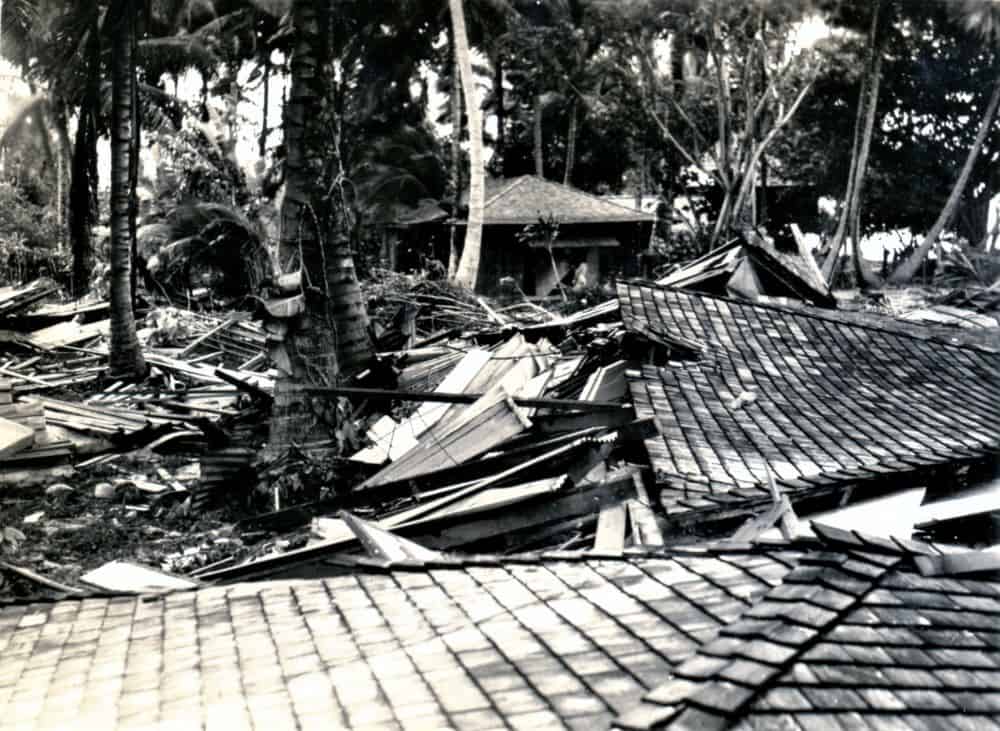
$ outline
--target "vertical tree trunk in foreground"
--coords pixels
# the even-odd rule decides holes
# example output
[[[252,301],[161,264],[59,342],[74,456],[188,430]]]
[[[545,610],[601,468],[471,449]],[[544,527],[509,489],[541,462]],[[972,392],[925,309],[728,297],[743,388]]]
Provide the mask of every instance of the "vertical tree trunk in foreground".
[[[449,0],[449,4],[465,104],[469,141],[470,168],[469,177],[470,192],[469,197],[469,208],[464,245],[454,282],[470,289],[475,289],[478,280],[483,221],[484,197],[484,178],[482,126],[480,105],[476,95],[463,9],[462,0]]]
[[[77,298],[83,296],[89,288],[94,264],[94,255],[92,237],[92,226],[97,222],[97,142],[96,117],[100,103],[100,71],[101,67],[98,19],[95,12],[88,31],[86,81],[84,97],[79,111],[77,127],[71,159],[68,223],[73,261],[72,280],[72,295]]]
[[[123,0],[117,5],[119,17],[112,33],[111,62],[112,99],[111,114],[111,197],[110,201],[111,245],[111,264],[110,298],[111,310],[110,335],[110,371],[115,377],[140,378],[145,376],[146,365],[137,340],[131,292],[131,281],[133,241],[130,225],[129,177],[131,157],[139,152],[133,149],[132,38],[132,0]]]
[[[454,33],[450,32],[449,37],[452,62],[451,66],[452,70],[450,97],[450,113],[452,121],[451,151],[452,159],[452,179],[454,190],[452,209],[452,222],[449,228],[449,259],[447,267],[447,274],[449,281],[453,280],[457,273],[459,261],[459,252],[456,240],[456,219],[460,208],[463,188],[461,170],[461,120],[462,102],[461,75],[458,56],[454,40]]]
[[[336,202],[324,196],[324,147],[330,140],[329,120],[324,118],[323,96],[326,90],[324,27],[318,20],[316,6],[309,0],[296,0],[293,4],[294,47],[291,57],[291,80],[283,121],[286,152],[286,190],[281,209],[280,261],[299,261],[306,311],[287,320],[288,329],[283,346],[287,357],[279,372],[275,389],[269,448],[273,453],[297,444],[326,439],[332,424],[326,409],[317,408],[305,388],[330,386],[368,365],[372,353],[365,302],[356,277],[350,241],[343,225],[336,225],[335,217],[345,215]]]
[[[990,130],[1000,102],[1000,77],[998,77],[975,139],[958,178],[950,194],[945,206],[917,249],[893,271],[888,280],[893,284],[905,284],[912,280],[917,273],[922,262],[945,228],[951,222],[968,182],[975,164]]]
[[[503,55],[497,51],[494,61],[494,92],[496,100],[497,134],[495,153],[501,162],[499,175],[504,176],[505,167],[504,160],[506,144],[506,124],[505,95],[503,83]]]

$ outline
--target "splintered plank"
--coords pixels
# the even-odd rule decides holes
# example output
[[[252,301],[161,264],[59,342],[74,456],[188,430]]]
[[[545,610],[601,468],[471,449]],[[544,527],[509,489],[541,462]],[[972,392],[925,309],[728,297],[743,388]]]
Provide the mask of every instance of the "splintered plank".
[[[624,550],[625,536],[627,524],[627,512],[624,502],[604,507],[599,514],[594,545],[594,551],[606,553],[620,553]]]

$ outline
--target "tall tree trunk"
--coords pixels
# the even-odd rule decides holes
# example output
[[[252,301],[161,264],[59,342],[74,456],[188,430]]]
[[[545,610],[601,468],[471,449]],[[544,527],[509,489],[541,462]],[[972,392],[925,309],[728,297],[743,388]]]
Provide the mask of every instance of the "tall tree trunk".
[[[570,105],[570,109],[567,130],[566,155],[563,184],[568,186],[571,182],[572,174],[575,162],[576,146],[578,131],[579,100],[573,95]]]
[[[470,164],[469,179],[470,188],[468,217],[462,254],[454,282],[474,290],[477,285],[482,239],[484,196],[483,142],[480,104],[476,95],[463,9],[461,0],[449,0],[449,4],[465,104],[469,141]]]
[[[133,76],[132,31],[133,0],[121,0],[117,7],[119,17],[112,33],[111,60],[112,103],[111,110],[111,196],[110,200],[111,254],[110,300],[111,308],[110,337],[110,371],[115,377],[140,378],[145,376],[146,367],[137,338],[131,292],[132,253],[133,249],[132,234],[129,224],[129,173],[132,156],[138,153],[133,148],[132,122],[133,112],[132,80]]]
[[[97,221],[97,138],[96,118],[100,102],[100,82],[101,56],[98,20],[96,12],[88,32],[86,81],[85,92],[80,108],[71,161],[71,173],[69,199],[69,230],[73,260],[72,281],[72,293],[74,297],[79,297],[86,293],[90,285],[94,261],[92,227]]]
[[[316,11],[323,6],[308,0],[294,0],[291,13],[294,30],[294,45],[290,62],[290,87],[283,114],[286,155],[286,189],[281,209],[280,261],[298,261],[306,312],[285,321],[289,327],[283,345],[287,358],[278,370],[269,440],[270,451],[281,451],[293,445],[323,439],[330,424],[324,409],[315,409],[307,391],[311,387],[327,387],[365,367],[372,357],[365,303],[355,272],[350,241],[342,226],[331,222],[331,216],[344,216],[344,209],[325,197],[325,158],[330,138],[330,122],[321,112],[321,99],[327,88],[325,28]]]
[[[129,158],[128,185],[128,216],[129,236],[131,244],[130,295],[134,311],[137,304],[138,267],[139,263],[137,241],[138,181],[141,145],[141,108],[138,93],[138,83],[134,58],[137,58],[137,16],[140,10],[133,4],[129,17],[131,26],[129,32],[132,61],[129,66],[129,78],[132,109],[131,122],[131,147],[132,153]]]
[[[449,228],[449,256],[447,274],[449,281],[454,279],[458,271],[459,255],[456,238],[456,221],[461,205],[463,186],[461,170],[461,135],[462,101],[461,74],[457,50],[454,40],[454,31],[450,29],[449,40],[451,45],[452,71],[450,95],[450,113],[452,121],[451,147],[452,165],[452,179],[454,191],[452,206],[452,222]]]
[[[543,134],[543,98],[541,93],[535,93],[533,103],[533,146],[535,175],[539,177],[544,177]]]
[[[918,271],[922,262],[954,215],[966,187],[976,161],[981,151],[986,138],[990,130],[1000,102],[1000,75],[995,82],[990,100],[982,118],[976,137],[957,180],[943,209],[917,249],[892,272],[888,281],[893,284],[905,284],[912,280]]]
[[[270,60],[270,50],[265,48],[265,53],[263,65],[263,93],[262,116],[261,132],[258,140],[259,156],[262,163],[266,156],[266,145],[269,132],[268,125],[270,82],[271,65]]]
[[[878,278],[865,265],[860,252],[860,241],[854,234],[860,235],[860,220],[861,198],[877,111],[885,33],[879,41],[878,22],[882,4],[880,0],[872,8],[872,20],[868,37],[869,58],[859,95],[851,162],[845,200],[827,259],[823,263],[822,272],[828,282],[832,285],[838,270],[841,250],[848,235],[852,234],[852,258],[859,286],[863,289],[879,284]]]
[[[861,226],[862,196],[873,134],[880,87],[883,46],[880,42],[875,50],[872,62],[865,122],[855,180],[851,193],[850,205],[850,214],[853,228],[852,233],[853,242],[852,251],[852,258],[857,281],[860,288],[864,290],[881,285],[880,279],[865,263],[861,253]],[[879,11],[877,6],[875,12]]]
[[[504,177],[505,171],[506,125],[505,96],[503,81],[503,58],[501,53],[497,52],[494,59],[494,92],[496,99],[497,131],[497,137],[495,154],[500,161],[500,174]]]

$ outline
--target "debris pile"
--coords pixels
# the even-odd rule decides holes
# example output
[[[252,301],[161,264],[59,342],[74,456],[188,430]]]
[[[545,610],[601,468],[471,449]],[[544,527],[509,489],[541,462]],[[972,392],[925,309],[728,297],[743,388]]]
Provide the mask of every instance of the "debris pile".
[[[358,518],[436,551],[507,554],[549,549],[623,550],[729,536],[750,542],[771,531],[806,532],[795,516],[842,510],[893,491],[920,489],[923,504],[947,499],[955,510],[913,512],[905,537],[948,533],[950,541],[971,545],[992,541],[993,527],[974,517],[989,512],[990,490],[964,513],[963,490],[980,487],[990,474],[1000,436],[1000,419],[989,406],[1000,394],[988,373],[997,372],[999,355],[987,349],[946,344],[914,323],[863,314],[731,299],[649,283],[620,283],[614,299],[571,315],[518,319],[493,302],[465,294],[450,310],[441,304],[449,289],[424,279],[404,290],[400,279],[384,280],[378,297],[397,306],[379,341],[395,347],[379,354],[380,368],[318,396],[349,405],[337,412],[359,439],[276,457],[260,454],[275,376],[267,368],[268,331],[245,315],[216,316],[169,309],[150,312],[142,335],[153,374],[142,384],[103,381],[101,337],[4,364],[0,384],[0,479],[14,480],[30,465],[37,485],[83,478],[96,497],[127,502],[126,514],[175,518],[235,509],[230,524],[238,550],[224,556],[197,541],[182,560],[159,558],[155,567],[211,581],[318,571],[331,556],[363,550]],[[189,479],[181,480],[157,462],[172,455]],[[966,517],[977,530],[961,537],[953,528]],[[128,470],[138,454],[149,459],[148,470]],[[83,372],[68,377],[59,364],[72,364]]]
[[[334,672],[348,652],[351,684],[369,677],[375,696],[336,693],[338,712],[355,723],[405,718],[413,709],[379,694],[379,652],[396,653],[392,671],[435,690],[424,709],[432,727],[489,727],[521,713],[508,703],[516,678],[533,677],[522,693],[533,727],[724,727],[744,716],[769,728],[777,710],[844,714],[843,725],[890,712],[933,658],[951,706],[984,710],[1000,683],[969,674],[997,665],[995,582],[981,577],[999,569],[1000,351],[980,344],[956,344],[937,327],[872,313],[786,304],[747,292],[736,298],[641,281],[618,282],[614,298],[571,315],[537,314],[467,295],[444,308],[445,289],[423,280],[399,295],[380,335],[377,361],[353,382],[315,391],[355,438],[263,452],[274,381],[267,354],[275,333],[246,317],[159,309],[146,317],[143,338],[152,375],[140,384],[106,380],[101,335],[47,349],[27,345],[23,331],[10,337],[24,350],[0,366],[0,472],[5,508],[0,533],[0,593],[19,601],[48,597],[36,620],[72,630],[80,597],[146,594],[141,611],[165,618],[186,602],[209,606],[230,651],[247,634],[274,631],[259,609],[282,603],[304,634],[294,650]],[[256,708],[256,686],[243,685],[226,708]],[[0,607],[0,631],[36,616]],[[442,683],[424,663],[460,662]],[[255,676],[258,667],[239,652],[233,672]],[[956,638],[956,622],[966,623],[983,636]],[[292,661],[275,635],[276,658],[273,667]],[[137,609],[115,614],[126,635]],[[284,669],[276,692],[294,694]],[[744,262],[782,262],[744,251]],[[278,578],[298,581],[271,585],[244,582]],[[376,641],[376,654],[351,648]]]

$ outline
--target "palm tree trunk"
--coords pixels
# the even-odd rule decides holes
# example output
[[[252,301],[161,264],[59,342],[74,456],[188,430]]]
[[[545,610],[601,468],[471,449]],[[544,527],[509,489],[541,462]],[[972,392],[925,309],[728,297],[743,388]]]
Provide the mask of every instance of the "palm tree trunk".
[[[852,224],[852,236],[853,240],[852,253],[854,269],[859,287],[863,290],[879,286],[881,282],[874,272],[866,265],[861,254],[861,229],[860,224],[862,204],[862,196],[873,134],[880,88],[883,45],[878,43],[870,69],[870,79],[865,122],[854,183],[852,187],[849,208]],[[874,11],[878,13],[878,5]]]
[[[132,147],[133,98],[131,81],[133,73],[132,40],[130,36],[133,28],[132,15],[134,11],[132,0],[122,0],[118,6],[119,16],[116,29],[112,32],[111,61],[112,100],[111,117],[111,257],[110,297],[111,311],[110,334],[110,370],[115,377],[140,378],[145,376],[146,366],[137,339],[131,291],[131,277],[133,244],[129,221],[129,173],[132,156],[138,153]]]
[[[957,180],[943,209],[917,249],[890,274],[889,282],[893,284],[905,284],[912,280],[918,271],[923,260],[934,245],[942,232],[952,219],[967,185],[974,166],[990,130],[1000,102],[1000,76],[995,82],[990,100],[982,118],[976,137]]]
[[[449,257],[447,273],[449,281],[454,279],[457,273],[459,260],[459,253],[456,240],[456,226],[455,221],[461,206],[463,188],[461,170],[461,121],[462,103],[461,72],[459,66],[459,59],[454,40],[454,34],[453,29],[449,34],[449,40],[451,45],[452,71],[450,95],[450,113],[452,121],[451,149],[452,163],[452,178],[454,189],[452,212],[452,223],[449,229]]]
[[[496,99],[497,131],[497,140],[495,153],[500,161],[500,175],[504,176],[504,157],[506,145],[506,127],[505,94],[503,84],[503,59],[502,54],[498,52],[495,56],[494,63],[494,92]]]
[[[885,34],[882,41],[877,40],[879,13],[882,5],[880,1],[874,5],[868,41],[869,60],[859,94],[859,103],[856,118],[851,162],[843,206],[827,258],[823,263],[822,272],[828,283],[832,284],[838,270],[841,250],[853,224],[860,219],[860,202],[874,128],[880,84]],[[852,245],[853,252],[852,257],[859,284],[862,288],[878,285],[878,281],[864,265],[860,252],[860,241],[855,238]],[[861,226],[854,226],[855,230],[859,232]]]
[[[340,226],[330,224],[326,214],[343,215],[334,202],[324,198],[325,143],[330,139],[329,121],[320,114],[322,94],[327,90],[322,56],[324,27],[311,0],[294,0],[291,13],[294,30],[294,43],[290,65],[291,80],[283,120],[286,155],[286,190],[281,209],[280,261],[299,261],[306,313],[286,320],[289,329],[282,344],[288,357],[276,380],[268,449],[279,452],[295,444],[322,439],[330,424],[313,408],[308,388],[330,386],[368,364],[372,355],[365,304],[355,273],[350,241]]]
[[[138,264],[137,229],[138,197],[137,193],[141,143],[141,110],[138,92],[138,83],[134,59],[137,57],[137,15],[140,11],[133,5],[129,15],[131,54],[132,61],[129,66],[129,80],[132,109],[131,122],[131,148],[132,152],[129,158],[128,183],[128,216],[129,236],[131,244],[130,293],[133,311],[137,303]]]
[[[72,282],[73,297],[81,297],[89,289],[94,263],[94,256],[91,229],[97,219],[97,143],[96,116],[100,101],[100,76],[101,56],[98,18],[95,12],[88,32],[86,81],[85,92],[80,108],[71,161],[71,173],[69,199],[69,229],[73,261]]]
[[[468,130],[470,166],[469,179],[470,190],[468,218],[462,254],[454,282],[474,290],[478,279],[482,237],[484,198],[484,178],[482,129],[480,105],[476,95],[463,9],[461,0],[449,0],[450,13],[454,32],[456,51],[460,69]]]
[[[267,138],[269,134],[268,123],[271,67],[270,58],[270,48],[264,49],[263,70],[263,94],[261,130],[258,142],[259,156],[262,163],[265,159]]]
[[[579,100],[574,96],[571,101],[567,131],[566,155],[563,184],[570,185],[574,164],[575,164],[576,144],[578,132]]]
[[[535,175],[539,177],[544,177],[543,136],[543,106],[541,93],[536,93],[534,97],[533,112],[533,146]]]

